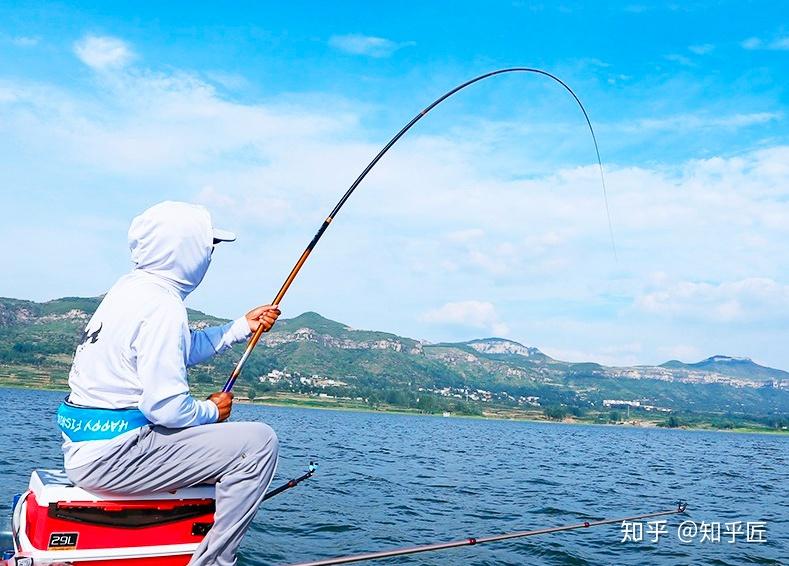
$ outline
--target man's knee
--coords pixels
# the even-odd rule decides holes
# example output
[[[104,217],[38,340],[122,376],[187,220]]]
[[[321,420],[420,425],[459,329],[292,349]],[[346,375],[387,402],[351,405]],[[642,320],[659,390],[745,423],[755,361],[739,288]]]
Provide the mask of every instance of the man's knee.
[[[270,453],[276,456],[279,446],[278,438],[273,428],[266,424],[255,422],[237,423],[243,426],[243,430],[239,431],[244,436],[244,443],[248,450],[260,453]]]
[[[279,441],[276,433],[271,426],[263,423],[252,423],[259,429],[256,436],[260,443],[262,448],[270,450],[275,454],[278,452],[279,446]]]

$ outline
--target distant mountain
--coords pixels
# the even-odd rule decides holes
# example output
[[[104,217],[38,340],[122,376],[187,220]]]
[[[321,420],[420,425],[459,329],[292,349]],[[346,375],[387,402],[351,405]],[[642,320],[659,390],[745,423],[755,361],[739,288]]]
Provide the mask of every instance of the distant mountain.
[[[696,363],[688,364],[675,360],[664,363],[660,367],[671,369],[694,371],[711,372],[730,377],[761,381],[774,381],[789,380],[789,372],[760,365],[747,358],[739,358],[720,355],[716,355]]]
[[[499,338],[484,338],[461,343],[476,351],[484,354],[493,355],[514,355],[521,356],[532,359],[550,359],[536,348],[531,347],[527,347],[521,344],[510,340]]]
[[[0,297],[0,327],[8,327],[13,325],[37,320],[42,318],[52,320],[62,317],[66,317],[72,311],[77,312],[83,315],[94,312],[100,302],[101,298],[89,298],[67,297],[43,303],[37,303],[32,301]]]
[[[510,406],[543,406],[562,405],[603,410],[605,400],[628,400],[673,410],[764,415],[789,412],[789,372],[765,367],[746,359],[715,356],[691,365],[674,360],[658,366],[608,367],[593,363],[570,363],[551,358],[538,349],[503,338],[487,338],[455,343],[430,343],[385,332],[355,329],[310,311],[290,319],[280,320],[270,333],[266,333],[248,361],[239,385],[291,391],[318,391],[355,398],[382,399],[391,404],[412,406],[432,396]],[[42,387],[64,387],[72,354],[88,320],[101,299],[70,297],[42,303],[0,297],[0,380],[8,384],[30,384]],[[239,344],[230,351],[190,370],[192,382],[204,390],[221,386],[244,348]],[[190,324],[195,328],[222,323],[226,320],[189,309]]]

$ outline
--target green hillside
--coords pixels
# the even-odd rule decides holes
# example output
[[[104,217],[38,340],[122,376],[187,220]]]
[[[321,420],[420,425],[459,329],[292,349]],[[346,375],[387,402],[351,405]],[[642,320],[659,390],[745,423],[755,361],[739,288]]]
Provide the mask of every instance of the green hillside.
[[[789,374],[739,359],[717,356],[692,365],[673,361],[657,367],[610,368],[593,363],[570,363],[552,359],[537,349],[498,337],[459,343],[430,344],[384,332],[354,329],[310,311],[297,317],[279,321],[275,328],[264,336],[245,367],[237,392],[252,397],[294,400],[320,399],[322,403],[398,408],[430,412],[561,417],[565,415],[600,421],[617,420],[622,410],[639,419],[654,422],[666,421],[670,415],[690,424],[703,416],[712,422],[756,422],[779,427],[789,423]],[[101,299],[70,297],[42,303],[0,297],[0,380],[1,384],[65,389],[71,357],[88,320]],[[241,345],[189,371],[195,392],[202,395],[220,388],[244,349]],[[190,323],[195,329],[227,321],[189,309]]]

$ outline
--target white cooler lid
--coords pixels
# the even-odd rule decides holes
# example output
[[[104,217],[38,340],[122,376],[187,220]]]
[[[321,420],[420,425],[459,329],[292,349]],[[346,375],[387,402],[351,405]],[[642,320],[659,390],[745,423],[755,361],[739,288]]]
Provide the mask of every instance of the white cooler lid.
[[[172,492],[168,492],[143,495],[124,495],[110,496],[94,494],[86,490],[75,486],[67,476],[64,470],[34,470],[31,476],[29,488],[34,494],[39,505],[47,505],[58,502],[69,502],[126,501],[203,499],[213,499],[215,493],[213,485],[199,485],[194,487],[182,488]]]

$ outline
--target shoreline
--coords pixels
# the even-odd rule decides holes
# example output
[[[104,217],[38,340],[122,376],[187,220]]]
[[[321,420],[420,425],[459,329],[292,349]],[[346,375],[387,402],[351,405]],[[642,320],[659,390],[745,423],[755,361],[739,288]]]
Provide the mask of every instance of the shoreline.
[[[327,405],[307,405],[294,402],[280,402],[272,400],[261,401],[257,400],[251,401],[245,397],[239,397],[233,400],[242,404],[264,406],[352,412],[384,414],[391,414],[420,417],[453,418],[487,420],[525,422],[541,424],[549,424],[571,426],[594,426],[636,429],[679,430],[691,432],[703,432],[778,435],[789,435],[789,431],[781,430],[742,428],[725,429],[696,426],[662,427],[649,421],[641,421],[645,424],[635,424],[627,422],[617,423],[609,423],[571,419],[559,421],[555,420],[513,416],[509,417],[492,415],[474,415],[450,414],[446,416],[438,413],[425,413],[414,411],[364,408],[352,407],[335,407]]]
[[[776,435],[789,435],[789,430],[778,430],[744,427],[727,429],[699,426],[662,427],[652,421],[640,421],[615,423],[599,422],[592,420],[581,420],[570,418],[559,421],[546,418],[536,418],[514,415],[510,416],[491,414],[473,415],[433,413],[425,413],[417,410],[401,409],[379,409],[367,407],[349,406],[333,406],[329,403],[319,401],[315,398],[304,397],[304,402],[286,399],[280,400],[270,398],[250,400],[244,396],[237,396],[234,401],[242,404],[264,406],[367,413],[388,414],[421,417],[456,418],[524,422],[573,426],[597,426],[636,429],[681,430],[693,432],[707,432]],[[67,388],[55,387],[51,388],[0,383],[0,388],[60,392],[69,392]]]

